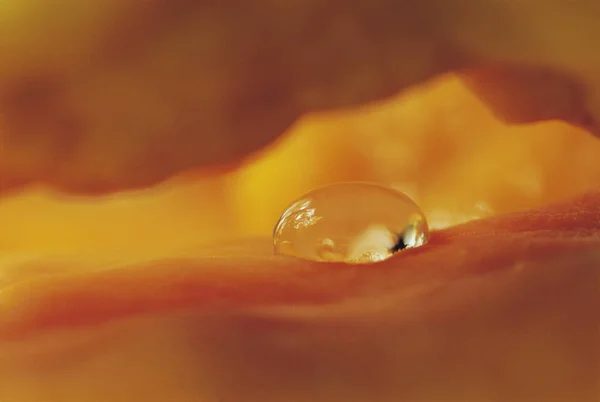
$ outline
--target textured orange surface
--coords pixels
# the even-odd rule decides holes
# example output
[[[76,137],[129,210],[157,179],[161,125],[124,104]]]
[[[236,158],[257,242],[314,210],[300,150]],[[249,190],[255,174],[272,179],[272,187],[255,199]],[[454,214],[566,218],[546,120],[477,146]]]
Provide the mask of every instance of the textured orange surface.
[[[461,75],[504,117],[517,122],[559,117],[582,126],[591,126],[598,115],[597,55],[589,50],[597,28],[594,1],[581,2],[581,6],[543,1],[466,2],[464,9],[441,3],[391,1],[347,2],[340,18],[338,3],[255,1],[230,10],[228,2],[151,1],[138,3],[109,0],[73,4],[68,13],[46,0],[0,1],[0,128],[0,400],[24,402],[168,401],[301,402],[431,400],[589,400],[597,395],[597,269],[600,265],[600,141],[582,130],[555,121],[514,127],[501,122],[453,75],[361,108],[321,114],[306,111],[352,106],[384,97],[439,72],[481,62],[556,66],[556,73],[503,76],[511,68]],[[430,244],[370,267],[317,264],[273,255],[269,235],[278,215],[293,199],[317,186],[344,180],[371,180],[404,191],[422,207],[434,231]],[[240,163],[241,159],[287,129],[284,137]],[[226,172],[197,168],[225,162]],[[92,197],[71,196],[61,190],[96,194]],[[497,90],[511,86],[513,102]]]
[[[141,263],[112,265],[91,260],[54,262],[35,261],[5,265],[6,282],[0,307],[0,336],[19,337],[36,330],[94,324],[138,314],[158,314],[179,309],[213,310],[265,306],[317,304],[324,305],[367,297],[375,300],[379,298],[411,296],[416,284],[421,288],[415,296],[426,297],[431,292],[442,291],[454,280],[503,268],[529,269],[527,265],[559,255],[600,250],[600,193],[594,192],[558,205],[472,222],[434,233],[428,245],[401,253],[389,261],[375,265],[355,266],[340,264],[311,263],[290,258],[271,256],[269,240],[234,242],[228,246],[223,244],[196,251],[195,255],[184,258]],[[46,274],[36,277],[36,273],[46,270]]]

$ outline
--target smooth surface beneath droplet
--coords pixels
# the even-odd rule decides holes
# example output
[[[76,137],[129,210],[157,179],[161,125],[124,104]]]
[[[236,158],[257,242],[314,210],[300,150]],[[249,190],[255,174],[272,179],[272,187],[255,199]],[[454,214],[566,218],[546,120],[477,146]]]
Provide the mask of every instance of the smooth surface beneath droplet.
[[[425,217],[420,209],[409,197],[398,191],[375,184],[367,183],[339,183],[320,188],[304,195],[286,209],[275,226],[273,237],[276,253],[317,261],[333,261],[351,263],[370,263],[384,260],[406,248],[419,247],[427,242],[429,232]]]

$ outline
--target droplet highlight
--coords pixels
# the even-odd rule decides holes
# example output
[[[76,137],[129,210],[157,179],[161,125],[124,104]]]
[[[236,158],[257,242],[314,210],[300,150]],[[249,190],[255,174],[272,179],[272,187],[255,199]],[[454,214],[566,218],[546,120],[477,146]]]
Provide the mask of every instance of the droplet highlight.
[[[407,248],[423,246],[428,241],[429,231],[426,219],[420,208],[407,196],[400,192],[380,185],[368,183],[339,183],[320,188],[306,194],[289,206],[281,216],[276,224],[273,235],[275,253],[316,261],[332,261],[358,264],[382,261]]]

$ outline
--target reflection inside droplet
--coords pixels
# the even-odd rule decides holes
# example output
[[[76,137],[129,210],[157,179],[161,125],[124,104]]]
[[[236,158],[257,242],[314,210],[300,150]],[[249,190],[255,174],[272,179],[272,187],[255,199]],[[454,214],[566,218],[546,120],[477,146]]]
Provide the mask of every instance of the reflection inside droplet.
[[[368,263],[381,261],[406,248],[418,247],[426,243],[428,238],[428,228],[426,220],[421,210],[412,200],[402,193],[379,185],[366,183],[339,183],[320,188],[303,196],[286,209],[275,226],[273,237],[276,253],[317,261],[334,261],[350,263]]]

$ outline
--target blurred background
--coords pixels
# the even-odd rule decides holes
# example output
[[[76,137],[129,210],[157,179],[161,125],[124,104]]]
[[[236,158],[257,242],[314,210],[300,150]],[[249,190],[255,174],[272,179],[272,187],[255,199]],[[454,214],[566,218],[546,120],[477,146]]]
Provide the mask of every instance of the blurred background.
[[[491,215],[529,208],[584,192],[600,184],[600,142],[581,130],[556,122],[524,126],[508,126],[498,120],[454,76],[448,75],[408,91],[395,98],[357,110],[304,117],[290,128],[282,140],[245,162],[241,169],[216,176],[200,172],[189,172],[151,189],[95,198],[71,197],[42,188],[32,188],[0,200],[0,249],[18,253],[109,255],[119,257],[150,257],[179,255],[203,242],[226,242],[232,238],[248,236],[270,236],[274,224],[287,205],[309,190],[333,182],[358,180],[379,182],[405,192],[421,206],[433,228],[440,228]]]

